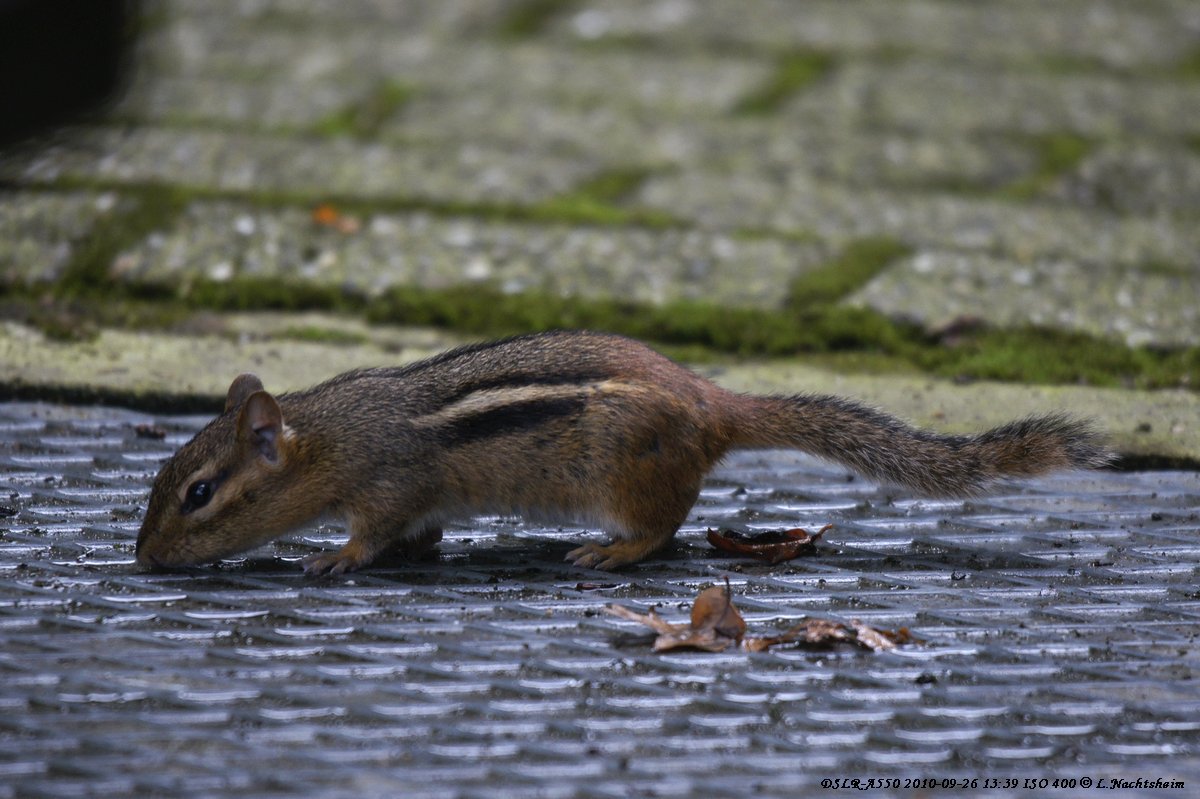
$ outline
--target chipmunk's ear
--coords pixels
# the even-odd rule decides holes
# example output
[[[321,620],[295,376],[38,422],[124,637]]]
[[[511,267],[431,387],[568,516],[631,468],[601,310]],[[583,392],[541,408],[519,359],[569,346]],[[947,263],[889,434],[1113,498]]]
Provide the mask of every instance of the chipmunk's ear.
[[[244,400],[253,393],[264,389],[262,382],[257,376],[251,373],[243,373],[234,379],[229,388],[223,411],[227,413],[241,405]]]
[[[265,391],[257,390],[246,397],[238,418],[237,431],[239,442],[271,463],[278,462],[283,431],[283,421],[281,411],[275,398]]]

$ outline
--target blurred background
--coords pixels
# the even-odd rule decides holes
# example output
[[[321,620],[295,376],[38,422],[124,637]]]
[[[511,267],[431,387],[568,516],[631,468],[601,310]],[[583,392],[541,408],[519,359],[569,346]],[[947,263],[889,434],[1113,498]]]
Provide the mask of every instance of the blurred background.
[[[62,339],[85,339],[107,326],[178,330],[182,316],[197,310],[319,310],[481,336],[568,325],[605,328],[651,339],[689,356],[801,354],[839,369],[928,372],[954,378],[1195,389],[1200,354],[1200,5],[1190,0],[755,0],[343,0],[155,0],[104,2],[5,0],[0,5],[6,89],[0,172],[0,265],[5,317]]]

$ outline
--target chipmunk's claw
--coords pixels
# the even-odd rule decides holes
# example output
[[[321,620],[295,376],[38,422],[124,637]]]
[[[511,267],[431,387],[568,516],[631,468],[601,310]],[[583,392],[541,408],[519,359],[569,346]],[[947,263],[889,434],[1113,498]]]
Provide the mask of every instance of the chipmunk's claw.
[[[605,564],[608,559],[604,551],[606,546],[594,543],[589,543],[568,552],[564,560],[580,567],[587,568],[606,568]]]
[[[347,553],[344,548],[335,552],[321,552],[306,557],[301,561],[305,572],[309,576],[332,575],[338,575],[355,571],[363,565],[353,553]]]
[[[634,539],[630,540],[620,540],[607,545],[591,542],[583,545],[567,553],[565,560],[583,568],[593,568],[603,570],[609,570],[641,560],[649,554],[661,547],[660,543],[643,539]]]

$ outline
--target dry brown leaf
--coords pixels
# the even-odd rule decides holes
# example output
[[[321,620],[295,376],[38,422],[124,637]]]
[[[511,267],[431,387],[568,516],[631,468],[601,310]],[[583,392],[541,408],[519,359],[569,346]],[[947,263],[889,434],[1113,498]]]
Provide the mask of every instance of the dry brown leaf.
[[[723,651],[732,645],[739,644],[746,629],[746,624],[732,602],[731,592],[727,582],[725,587],[714,586],[704,590],[693,604],[690,624],[672,624],[663,620],[653,609],[647,614],[640,614],[618,605],[608,605],[607,610],[610,614],[644,624],[659,633],[653,645],[654,651],[667,651],[677,649],[696,649],[715,652]]]
[[[358,233],[362,225],[356,217],[342,213],[334,206],[328,203],[322,203],[313,209],[311,217],[314,223],[321,226],[333,228],[344,234]]]
[[[746,638],[742,646],[749,651],[763,651],[773,646],[796,643],[812,646],[831,646],[838,643],[851,643],[876,652],[890,650],[901,644],[917,642],[906,627],[896,631],[887,631],[872,627],[854,619],[848,624],[822,619],[808,619],[779,635],[759,638]]]
[[[772,531],[750,536],[744,535],[731,530],[708,530],[707,539],[711,545],[720,550],[765,561],[772,565],[796,558],[801,555],[814,552],[816,543],[825,532],[834,525],[828,524],[813,534],[802,528],[781,531]]]
[[[740,642],[746,631],[746,623],[732,602],[732,595],[727,581],[725,587],[713,586],[702,591],[693,604],[691,615],[691,627],[693,631],[711,630],[718,635]]]
[[[648,614],[641,614],[619,605],[608,605],[605,610],[612,615],[632,621],[638,622],[650,627],[661,634],[672,634],[689,629],[688,625],[678,625],[669,623],[662,619],[652,608]]]
[[[322,203],[313,209],[312,214],[312,221],[316,224],[324,226],[332,226],[336,224],[341,215],[339,211],[333,206],[327,203]]]
[[[916,640],[907,628],[901,628],[895,631],[882,630],[865,624],[858,620],[852,620],[851,624],[856,634],[856,639],[860,644],[877,652],[893,649],[900,645],[915,642]]]
[[[658,633],[652,649],[657,652],[678,649],[696,649],[715,652],[723,651],[733,645],[739,645],[747,652],[761,652],[775,646],[794,644],[829,647],[839,643],[853,644],[877,652],[893,649],[898,645],[918,642],[905,627],[893,632],[875,628],[856,620],[846,623],[823,619],[808,619],[775,636],[747,637],[745,621],[733,603],[727,580],[726,585],[709,587],[700,593],[693,605],[690,624],[675,624],[665,621],[652,609],[646,614],[641,614],[619,605],[610,605],[605,609],[612,615],[646,625]]]

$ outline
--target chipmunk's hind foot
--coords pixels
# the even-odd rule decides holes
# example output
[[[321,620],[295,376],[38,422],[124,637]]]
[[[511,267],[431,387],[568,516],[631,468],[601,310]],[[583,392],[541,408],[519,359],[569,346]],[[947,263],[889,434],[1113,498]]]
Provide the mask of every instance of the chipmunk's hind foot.
[[[669,535],[665,539],[645,538],[617,541],[608,545],[590,542],[568,552],[564,560],[581,567],[607,570],[617,568],[640,560],[660,549],[671,539]]]

